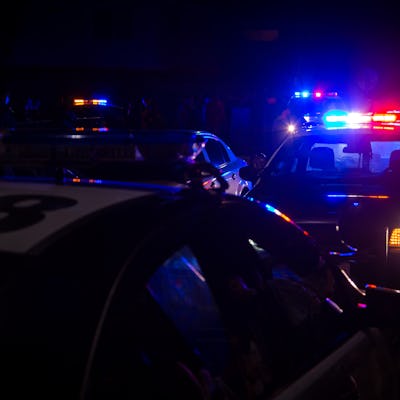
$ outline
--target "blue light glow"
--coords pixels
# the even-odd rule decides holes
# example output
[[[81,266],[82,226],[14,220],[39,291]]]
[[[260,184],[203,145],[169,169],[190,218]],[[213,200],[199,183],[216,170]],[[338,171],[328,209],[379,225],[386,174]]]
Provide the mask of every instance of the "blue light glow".
[[[310,234],[299,226],[293,220],[283,213],[274,207],[266,203],[264,203],[251,197],[247,197],[248,200],[255,202],[263,206],[268,211],[278,216],[287,222],[297,227],[305,236],[309,236]]]

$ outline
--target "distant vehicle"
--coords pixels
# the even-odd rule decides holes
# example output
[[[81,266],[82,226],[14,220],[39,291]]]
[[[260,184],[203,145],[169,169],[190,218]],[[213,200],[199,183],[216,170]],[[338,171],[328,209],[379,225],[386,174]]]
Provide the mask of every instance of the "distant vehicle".
[[[306,91],[296,92],[290,99],[287,106],[290,111],[299,118],[303,118],[305,122],[309,126],[315,126],[323,124],[323,115],[327,112],[333,110],[342,110],[348,108],[344,99],[337,91],[327,91],[327,92],[320,90],[310,91],[304,90]]]
[[[97,98],[74,98],[72,104],[67,107],[64,119],[64,123],[66,127],[73,128],[77,132],[106,132],[117,129],[127,129],[128,127],[127,113],[124,107],[118,106],[110,103],[107,99]]]
[[[240,178],[239,173],[240,168],[248,164],[245,160],[237,156],[225,142],[216,135],[206,131],[184,130],[126,130],[121,129],[110,132],[99,131],[95,134],[91,131],[73,132],[63,129],[58,130],[36,129],[34,136],[31,131],[26,129],[3,135],[3,150],[12,162],[20,165],[20,170],[25,166],[30,169],[33,163],[39,167],[62,165],[79,176],[84,175],[87,168],[95,168],[99,177],[122,177],[129,180],[129,174],[136,176],[132,171],[138,161],[162,162],[166,160],[188,159],[195,163],[208,164],[218,171],[218,175],[227,183],[226,192],[243,197],[251,188],[253,183]],[[208,174],[203,170],[203,187],[208,188],[221,188],[220,182],[213,172]],[[49,146],[54,150],[49,152]]]
[[[399,184],[400,134],[399,111],[391,111],[386,113],[362,114],[350,113],[341,110],[326,112],[322,117],[323,125],[302,128],[287,137],[269,160],[248,196],[277,206],[326,246],[352,261],[351,269],[353,278],[362,285],[372,280],[394,288],[400,288],[400,230],[399,209],[400,189]],[[249,168],[244,168],[241,172],[242,179],[252,179]]]
[[[0,396],[9,399],[25,398],[98,400],[137,398],[146,399],[257,400],[358,398],[362,400],[398,400],[398,330],[399,314],[398,293],[384,288],[370,287],[363,292],[354,291],[340,275],[334,260],[320,250],[310,236],[276,208],[214,189],[206,190],[196,183],[203,178],[201,165],[179,160],[158,163],[158,175],[165,178],[164,185],[151,179],[99,180],[96,175],[86,178],[66,177],[62,180],[44,175],[26,177],[5,175],[0,178],[0,263],[1,269]],[[186,184],[176,185],[177,170],[193,179]],[[11,167],[2,154],[0,166]]]
[[[273,132],[279,132],[280,137],[286,136],[286,134],[291,133],[303,127],[309,127],[323,126],[323,117],[326,112],[333,110],[337,111],[340,110],[349,109],[349,106],[343,98],[337,91],[307,90],[296,91],[290,98],[285,108],[280,115],[278,115],[273,124]]]

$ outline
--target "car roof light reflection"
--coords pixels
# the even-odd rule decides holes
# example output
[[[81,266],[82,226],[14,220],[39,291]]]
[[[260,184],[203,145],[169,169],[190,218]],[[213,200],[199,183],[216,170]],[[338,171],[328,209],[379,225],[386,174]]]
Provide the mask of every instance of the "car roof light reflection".
[[[268,211],[278,216],[287,222],[293,225],[298,229],[306,236],[310,236],[309,232],[308,232],[295,223],[295,221],[294,221],[286,215],[274,207],[267,203],[262,202],[252,197],[247,197],[248,200],[257,203],[261,205]]]

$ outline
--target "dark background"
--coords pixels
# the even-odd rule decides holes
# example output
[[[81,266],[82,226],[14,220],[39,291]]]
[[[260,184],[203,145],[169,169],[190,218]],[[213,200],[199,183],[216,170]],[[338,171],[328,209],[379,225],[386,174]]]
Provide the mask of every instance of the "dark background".
[[[399,60],[400,56],[398,18],[392,4],[374,1],[355,2],[247,1],[161,1],[131,2],[119,0],[77,1],[77,0],[49,2],[39,1],[13,1],[2,11],[0,29],[0,91],[12,93],[16,101],[30,95],[44,99],[72,95],[105,95],[121,103],[146,95],[158,97],[166,113],[172,115],[182,96],[192,94],[201,97],[218,93],[231,106],[247,104],[252,109],[253,137],[263,130],[265,107],[278,110],[295,90],[319,88],[337,90],[350,97],[354,103],[368,99],[399,103]]]

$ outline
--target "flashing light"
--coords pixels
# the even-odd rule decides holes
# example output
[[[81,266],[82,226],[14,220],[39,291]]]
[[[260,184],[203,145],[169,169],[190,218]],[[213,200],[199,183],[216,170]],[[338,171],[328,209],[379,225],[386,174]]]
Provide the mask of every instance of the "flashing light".
[[[326,92],[324,92],[320,90],[311,91],[307,90],[303,90],[303,91],[295,91],[293,97],[298,98],[308,98],[312,97],[318,99],[327,98],[338,97],[338,92],[334,91]]]
[[[394,228],[390,236],[389,243],[389,247],[394,248],[400,248],[400,228]]]
[[[91,130],[93,132],[108,132],[109,130],[109,128],[107,127],[96,127],[88,128],[80,127],[76,127],[75,130],[77,132],[84,132],[86,130]]]
[[[323,115],[323,120],[325,127],[329,129],[348,128],[367,128],[371,126],[372,117],[372,113],[349,112],[342,110],[330,110]]]
[[[75,106],[92,105],[106,106],[107,104],[107,100],[105,99],[84,99],[78,98],[73,100],[73,102]]]
[[[305,122],[310,125],[304,126],[308,131],[312,131],[314,126],[316,127],[322,125],[327,129],[331,130],[348,128],[353,129],[359,129],[368,128],[378,130],[383,130],[392,131],[400,127],[400,109],[396,108],[391,108],[386,111],[364,112],[351,111],[337,108],[329,110],[323,114],[316,116],[310,115],[310,113],[305,113],[303,117]],[[339,97],[338,92],[333,91],[329,92],[325,92],[321,90],[311,91],[306,90],[294,92],[293,98],[302,99],[312,98],[318,101],[327,98]],[[288,124],[287,133],[296,133],[298,129]]]
[[[322,119],[324,124],[326,128],[339,128],[346,127],[347,125],[348,118],[348,114],[346,111],[340,110],[330,110],[323,115]]]
[[[294,93],[294,97],[299,98],[308,98],[310,96],[310,92],[308,91],[303,91],[301,92],[296,92]]]
[[[296,125],[294,124],[289,124],[287,127],[287,132],[289,133],[293,133],[291,134],[295,133],[296,129]]]
[[[384,113],[374,113],[372,116],[373,128],[376,129],[384,129],[393,130],[394,125],[395,126],[400,126],[400,118],[399,120],[398,116],[400,113],[400,111],[396,110],[391,110]]]
[[[348,114],[347,124],[369,124],[371,121],[372,115],[369,113],[352,112]]]
[[[399,127],[400,125],[400,120],[398,116],[400,112],[399,110],[390,110],[383,113],[374,113],[372,116],[372,127],[373,129],[382,130],[394,130],[395,127]]]
[[[391,113],[386,113],[380,114],[382,113],[377,113],[372,115],[372,121],[375,122],[388,122],[386,123],[395,122],[397,118],[397,117],[395,114]]]
[[[392,126],[383,126],[380,125],[376,126],[371,127],[376,130],[386,130],[393,131],[394,129],[394,127]]]

